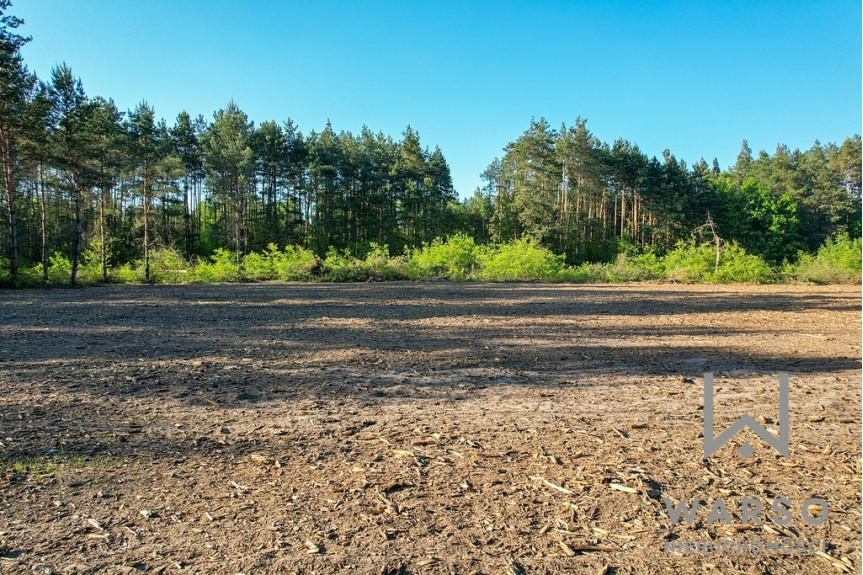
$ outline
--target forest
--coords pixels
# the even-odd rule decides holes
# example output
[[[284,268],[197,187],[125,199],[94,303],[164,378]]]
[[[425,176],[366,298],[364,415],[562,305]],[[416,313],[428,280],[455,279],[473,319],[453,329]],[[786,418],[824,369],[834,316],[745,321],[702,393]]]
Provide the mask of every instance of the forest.
[[[2,164],[2,284],[21,285],[49,282],[152,281],[164,270],[187,271],[220,262],[235,271],[221,279],[266,279],[278,273],[247,273],[261,257],[296,255],[307,264],[301,279],[362,279],[366,273],[325,275],[339,262],[352,265],[372,257],[403,258],[414,273],[398,272],[394,277],[420,277],[421,260],[433,247],[466,241],[487,251],[475,255],[478,262],[502,257],[502,246],[529,246],[554,257],[558,268],[618,262],[622,254],[663,258],[687,245],[716,244],[718,261],[720,245],[738,249],[779,270],[836,241],[853,243],[861,236],[861,137],[855,134],[840,144],[815,144],[805,152],[780,145],[772,155],[764,151],[754,154],[745,141],[734,165],[725,170],[702,159],[690,166],[666,149],[661,158],[649,157],[633,143],[620,138],[610,145],[593,136],[582,117],[555,130],[545,119],[536,119],[481,173],[485,184],[464,201],[458,198],[443,151],[423,145],[418,132],[408,125],[398,139],[364,127],[359,135],[326,127],[304,133],[291,120],[254,123],[233,100],[209,118],[184,112],[169,124],[145,101],[124,112],[110,98],[87,95],[82,82],[65,63],[55,66],[49,79],[41,80],[27,69],[20,50],[29,39],[17,33],[22,20],[8,14],[9,0],[0,0],[0,157]],[[440,274],[434,265],[422,273]]]

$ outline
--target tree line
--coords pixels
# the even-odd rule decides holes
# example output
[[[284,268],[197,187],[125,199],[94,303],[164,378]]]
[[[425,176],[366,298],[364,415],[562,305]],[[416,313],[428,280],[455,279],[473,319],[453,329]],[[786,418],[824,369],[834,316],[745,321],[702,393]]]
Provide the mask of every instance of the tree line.
[[[364,127],[359,135],[335,131],[329,122],[322,131],[303,134],[290,119],[283,123],[268,121],[256,126],[233,101],[215,113],[210,121],[181,112],[171,126],[159,118],[145,101],[129,112],[121,112],[111,99],[86,96],[82,83],[65,64],[55,67],[48,82],[39,81],[27,68],[19,50],[29,39],[14,32],[22,20],[4,13],[10,0],[0,0],[0,92],[0,151],[2,155],[5,262],[14,283],[21,265],[40,263],[47,278],[49,259],[57,251],[72,260],[71,282],[75,284],[82,256],[99,257],[105,279],[111,266],[141,258],[148,276],[152,248],[175,248],[188,260],[209,255],[218,248],[232,249],[238,258],[271,245],[301,245],[321,255],[329,250],[361,249],[373,242],[398,250],[456,232],[450,212],[457,203],[448,164],[440,149],[423,148],[418,133],[408,125],[400,141]]]
[[[650,249],[662,254],[699,231],[737,242],[747,250],[773,264],[795,260],[799,251],[814,251],[828,239],[844,233],[859,238],[861,231],[861,136],[848,137],[841,145],[816,143],[808,151],[793,150],[781,145],[772,156],[762,150],[755,158],[745,140],[734,166],[723,172],[715,159],[711,165],[702,159],[690,167],[666,149],[661,158],[649,157],[634,144],[620,138],[611,145],[601,142],[587,129],[585,120],[578,118],[573,125],[553,130],[545,119],[532,120],[528,129],[516,140],[506,146],[504,157],[494,160],[483,173],[484,184],[465,204],[472,236],[487,242],[528,238],[560,254],[572,265],[589,261],[611,261],[620,251]]]
[[[70,281],[76,284],[81,261],[98,261],[105,281],[112,267],[140,261],[148,280],[152,250],[171,249],[188,261],[204,260],[218,250],[231,250],[238,266],[243,256],[275,246],[300,246],[323,258],[328,252],[351,253],[360,257],[382,245],[396,254],[460,232],[483,244],[527,239],[563,257],[568,265],[613,260],[621,251],[664,253],[706,229],[775,264],[796,259],[799,250],[811,252],[839,233],[860,237],[861,141],[857,135],[840,144],[816,145],[803,152],[780,145],[772,156],[762,151],[754,157],[745,142],[735,165],[725,171],[702,160],[690,167],[666,150],[660,158],[649,158],[633,143],[620,139],[608,146],[593,135],[582,118],[555,131],[544,119],[536,120],[482,174],[484,185],[460,203],[442,150],[423,147],[418,133],[408,125],[399,141],[364,127],[359,135],[335,131],[328,121],[324,129],[303,134],[292,121],[255,123],[232,101],[208,120],[182,111],[170,126],[145,102],[124,113],[109,98],[87,96],[82,83],[65,63],[53,68],[50,79],[43,82],[27,69],[20,50],[29,39],[16,32],[23,21],[6,13],[11,1],[0,0],[0,161],[2,165],[2,265],[15,285],[21,268],[38,268],[45,280],[55,253],[71,261]]]

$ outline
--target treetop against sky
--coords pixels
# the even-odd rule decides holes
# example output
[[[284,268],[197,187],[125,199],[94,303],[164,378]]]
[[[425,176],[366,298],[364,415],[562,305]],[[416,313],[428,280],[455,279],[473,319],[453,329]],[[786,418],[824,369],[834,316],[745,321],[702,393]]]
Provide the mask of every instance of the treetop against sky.
[[[591,129],[605,142],[624,136],[653,156],[667,148],[689,162],[717,157],[723,168],[734,163],[742,138],[754,149],[773,150],[778,142],[806,150],[816,139],[838,142],[861,128],[861,6],[859,2],[727,2],[710,4],[614,2],[455,2],[413,3],[162,1],[139,3],[114,1],[18,0],[10,11],[27,22],[20,30],[34,39],[21,50],[30,69],[48,79],[52,68],[64,60],[85,83],[88,94],[112,97],[123,111],[146,99],[158,115],[172,121],[182,109],[209,117],[233,98],[254,121],[293,119],[302,131],[321,130],[328,118],[339,127],[359,134],[362,126],[399,135],[409,123],[429,143],[439,145],[450,162],[456,191],[465,198],[481,183],[480,173],[531,117],[545,117],[554,125],[588,117]]]

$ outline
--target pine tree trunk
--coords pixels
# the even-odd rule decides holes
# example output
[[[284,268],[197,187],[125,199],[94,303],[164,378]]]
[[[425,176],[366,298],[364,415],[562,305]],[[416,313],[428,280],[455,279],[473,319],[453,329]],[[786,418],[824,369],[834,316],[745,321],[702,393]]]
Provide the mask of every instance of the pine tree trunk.
[[[143,200],[144,233],[143,244],[145,268],[145,280],[149,282],[150,276],[149,236],[149,222],[150,200],[148,192],[148,180],[145,175],[143,182],[144,195]]]
[[[104,208],[105,200],[104,190],[100,195],[99,213],[100,225],[100,258],[103,282],[107,282],[108,278],[107,267],[107,262],[105,240],[105,212]]]
[[[185,259],[190,262],[192,249],[191,244],[191,224],[190,201],[190,190],[188,174],[184,179],[184,225],[185,247]]]
[[[78,272],[80,263],[83,229],[83,224],[81,214],[81,197],[82,193],[77,183],[73,183],[73,189],[75,216],[75,236],[73,246],[73,258],[71,274],[71,283],[73,286],[78,284]],[[73,180],[77,179],[73,173]]]
[[[47,230],[46,219],[47,221],[47,207],[46,203],[43,167],[41,161],[38,168],[39,178],[39,185],[41,194],[40,207],[41,248],[42,264],[43,281],[48,281],[48,253]]]
[[[17,286],[19,279],[18,265],[17,206],[17,186],[14,175],[12,144],[10,133],[0,133],[2,140],[3,182],[5,189],[8,208],[9,246],[10,268],[10,273],[12,284]]]

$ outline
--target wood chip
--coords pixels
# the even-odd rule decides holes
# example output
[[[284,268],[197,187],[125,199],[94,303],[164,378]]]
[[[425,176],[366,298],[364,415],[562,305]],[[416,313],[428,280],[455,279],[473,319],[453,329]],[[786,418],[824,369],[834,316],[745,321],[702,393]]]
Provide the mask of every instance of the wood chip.
[[[841,571],[850,573],[852,570],[850,566],[843,562],[833,557],[822,551],[818,550],[813,553],[825,561],[829,563],[836,569]]]
[[[259,453],[252,453],[250,457],[254,462],[265,465],[271,465],[276,463],[276,459],[273,457],[265,454]]]
[[[321,552],[320,547],[310,540],[306,538],[305,543],[307,550],[307,554],[317,554]]]
[[[627,486],[615,483],[610,483],[609,486],[611,489],[616,490],[623,492],[630,493],[638,493],[638,490]]]
[[[94,519],[90,518],[88,518],[86,522],[95,528],[104,531],[104,529],[99,522]]]
[[[558,546],[564,555],[571,557],[575,555],[575,551],[564,542],[560,542]]]
[[[547,486],[560,492],[570,495],[574,495],[576,494],[572,491],[552,483],[540,476],[531,476],[530,479],[535,480],[539,480]]]

